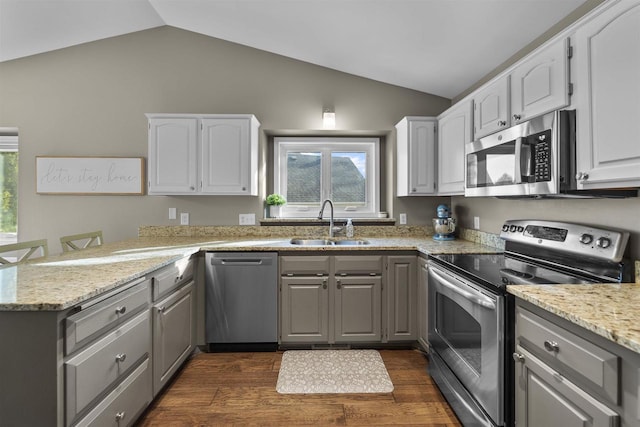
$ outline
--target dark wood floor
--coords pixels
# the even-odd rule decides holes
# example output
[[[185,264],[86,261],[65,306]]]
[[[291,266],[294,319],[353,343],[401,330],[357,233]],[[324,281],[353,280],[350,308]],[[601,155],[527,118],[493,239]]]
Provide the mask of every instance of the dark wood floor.
[[[259,353],[201,353],[194,356],[139,421],[139,426],[190,426],[245,425],[283,426],[306,425],[368,425],[460,426],[460,424],[425,370],[427,359],[417,350],[380,350],[394,387],[393,393],[375,394],[278,394],[275,389],[283,352]]]

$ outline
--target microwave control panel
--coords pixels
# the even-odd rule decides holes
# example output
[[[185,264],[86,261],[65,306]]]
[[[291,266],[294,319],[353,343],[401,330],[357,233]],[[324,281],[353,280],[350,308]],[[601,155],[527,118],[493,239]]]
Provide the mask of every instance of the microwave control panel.
[[[529,136],[533,146],[533,152],[534,174],[535,182],[551,181],[551,130],[548,130]]]

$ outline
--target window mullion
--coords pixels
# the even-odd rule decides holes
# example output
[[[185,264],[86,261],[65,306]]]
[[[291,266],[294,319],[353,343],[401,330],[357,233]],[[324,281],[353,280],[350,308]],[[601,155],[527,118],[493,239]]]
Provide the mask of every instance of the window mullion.
[[[328,199],[332,199],[331,188],[331,150],[323,147],[322,151],[321,170],[322,170],[321,181],[321,190],[322,200]]]

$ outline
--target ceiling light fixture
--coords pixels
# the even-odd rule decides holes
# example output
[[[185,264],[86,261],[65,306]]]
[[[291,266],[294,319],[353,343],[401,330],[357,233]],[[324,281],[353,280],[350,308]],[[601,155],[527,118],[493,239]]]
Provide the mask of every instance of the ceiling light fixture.
[[[326,129],[335,129],[335,123],[336,125],[335,116],[335,112],[328,108],[323,109],[323,128]]]

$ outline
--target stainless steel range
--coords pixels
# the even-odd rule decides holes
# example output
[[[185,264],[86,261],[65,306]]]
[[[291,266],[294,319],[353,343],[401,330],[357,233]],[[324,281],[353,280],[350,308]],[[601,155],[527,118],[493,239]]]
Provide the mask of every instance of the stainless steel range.
[[[467,254],[429,255],[429,337],[430,351],[429,372],[463,424],[467,426],[513,426],[514,368],[511,358],[513,351],[513,297],[506,293],[506,284],[578,284],[620,282],[632,281],[631,264],[622,261],[629,237],[627,232],[577,224],[535,220],[508,220],[502,227],[501,238],[505,240],[505,252],[497,254]]]

